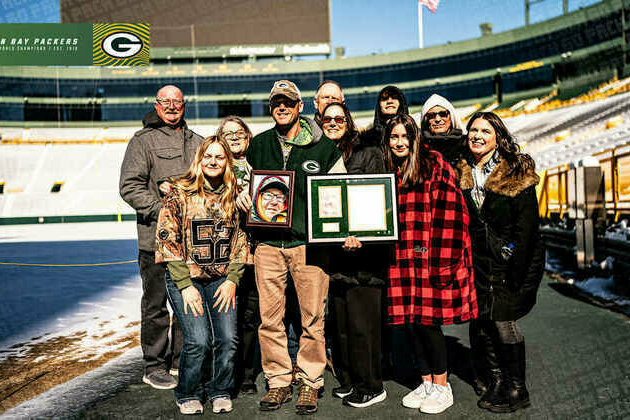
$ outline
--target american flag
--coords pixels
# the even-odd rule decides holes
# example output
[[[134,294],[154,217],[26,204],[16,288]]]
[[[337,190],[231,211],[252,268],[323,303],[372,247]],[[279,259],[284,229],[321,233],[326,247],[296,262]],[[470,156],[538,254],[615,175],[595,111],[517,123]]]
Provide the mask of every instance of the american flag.
[[[420,6],[424,5],[434,14],[439,4],[439,0],[418,0]]]

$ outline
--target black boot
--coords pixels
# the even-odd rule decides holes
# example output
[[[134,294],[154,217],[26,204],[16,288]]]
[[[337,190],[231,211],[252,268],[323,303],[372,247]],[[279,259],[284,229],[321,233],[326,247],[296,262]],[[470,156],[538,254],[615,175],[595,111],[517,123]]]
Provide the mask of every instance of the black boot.
[[[504,399],[493,404],[488,407],[490,411],[499,413],[512,412],[521,408],[525,408],[530,406],[529,394],[526,387],[525,381],[526,359],[524,341],[516,344],[503,344],[503,356],[505,359],[505,368],[503,384],[503,391]]]
[[[490,372],[499,368],[499,365],[492,341],[483,329],[479,327],[478,322],[474,321],[470,323],[469,336],[471,346],[472,360],[472,385],[475,392],[479,397],[487,392],[488,388],[493,382],[494,374]]]
[[[496,402],[504,398],[502,390],[503,374],[499,358],[499,355],[497,351],[498,347],[489,335],[487,335],[483,329],[479,329],[478,339],[476,343],[479,348],[479,359],[485,367],[485,372],[481,379],[485,383],[487,390],[482,394],[482,398],[478,402],[478,407],[486,409]]]
[[[489,378],[487,390],[480,399],[477,404],[480,408],[486,409],[505,400],[505,396],[503,384],[503,377],[501,369],[495,368],[490,370],[489,374]]]

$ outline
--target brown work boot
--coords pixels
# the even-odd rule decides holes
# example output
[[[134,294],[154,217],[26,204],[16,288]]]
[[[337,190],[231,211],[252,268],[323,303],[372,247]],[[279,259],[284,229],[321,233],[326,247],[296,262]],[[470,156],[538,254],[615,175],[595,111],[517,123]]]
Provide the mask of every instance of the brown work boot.
[[[305,384],[302,384],[299,390],[298,400],[296,406],[296,413],[300,415],[305,415],[315,413],[317,409],[318,390],[309,386]]]
[[[285,387],[273,388],[269,389],[267,393],[261,400],[259,405],[261,411],[270,411],[278,409],[285,403],[291,400],[292,396],[292,389],[290,385]]]

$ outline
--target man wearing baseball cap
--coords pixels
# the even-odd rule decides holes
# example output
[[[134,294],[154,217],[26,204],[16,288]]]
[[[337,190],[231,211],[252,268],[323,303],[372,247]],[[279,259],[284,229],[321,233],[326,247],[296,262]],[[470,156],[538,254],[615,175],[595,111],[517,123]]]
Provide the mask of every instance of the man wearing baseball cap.
[[[319,267],[306,264],[306,175],[346,172],[341,154],[333,141],[326,137],[314,121],[301,115],[303,104],[299,89],[292,81],[281,80],[274,83],[269,96],[269,109],[276,126],[253,138],[245,157],[254,170],[287,170],[295,172],[292,226],[288,229],[259,229],[255,234],[255,239],[260,242],[254,256],[256,280],[260,298],[261,325],[259,331],[263,369],[269,385],[269,391],[260,402],[260,409],[264,411],[275,410],[292,398],[292,363],[288,352],[286,331],[283,321],[285,310],[285,291],[289,272],[296,287],[302,318],[302,332],[297,359],[297,378],[301,383],[296,408],[297,414],[310,414],[317,410],[317,390],[323,386],[323,374],[326,363],[324,332],[324,308],[328,290],[328,275]],[[251,198],[245,194],[239,197],[239,208],[251,209]]]

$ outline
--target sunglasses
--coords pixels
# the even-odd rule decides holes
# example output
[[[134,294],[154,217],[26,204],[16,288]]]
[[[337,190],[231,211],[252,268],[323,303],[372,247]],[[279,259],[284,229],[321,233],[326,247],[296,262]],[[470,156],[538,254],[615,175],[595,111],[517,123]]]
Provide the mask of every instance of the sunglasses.
[[[296,106],[299,102],[288,98],[284,98],[280,99],[274,99],[270,102],[270,106],[273,108],[279,107],[283,103],[285,107],[290,108],[295,108]]]
[[[340,125],[346,122],[346,118],[342,116],[338,116],[332,117],[328,116],[324,116],[323,118],[322,116],[322,123],[325,124],[329,124],[334,120],[336,124]]]
[[[437,118],[435,117],[439,115],[442,118],[446,118],[450,116],[450,115],[449,111],[441,111],[437,112],[428,112],[425,117],[427,120],[431,120]]]

